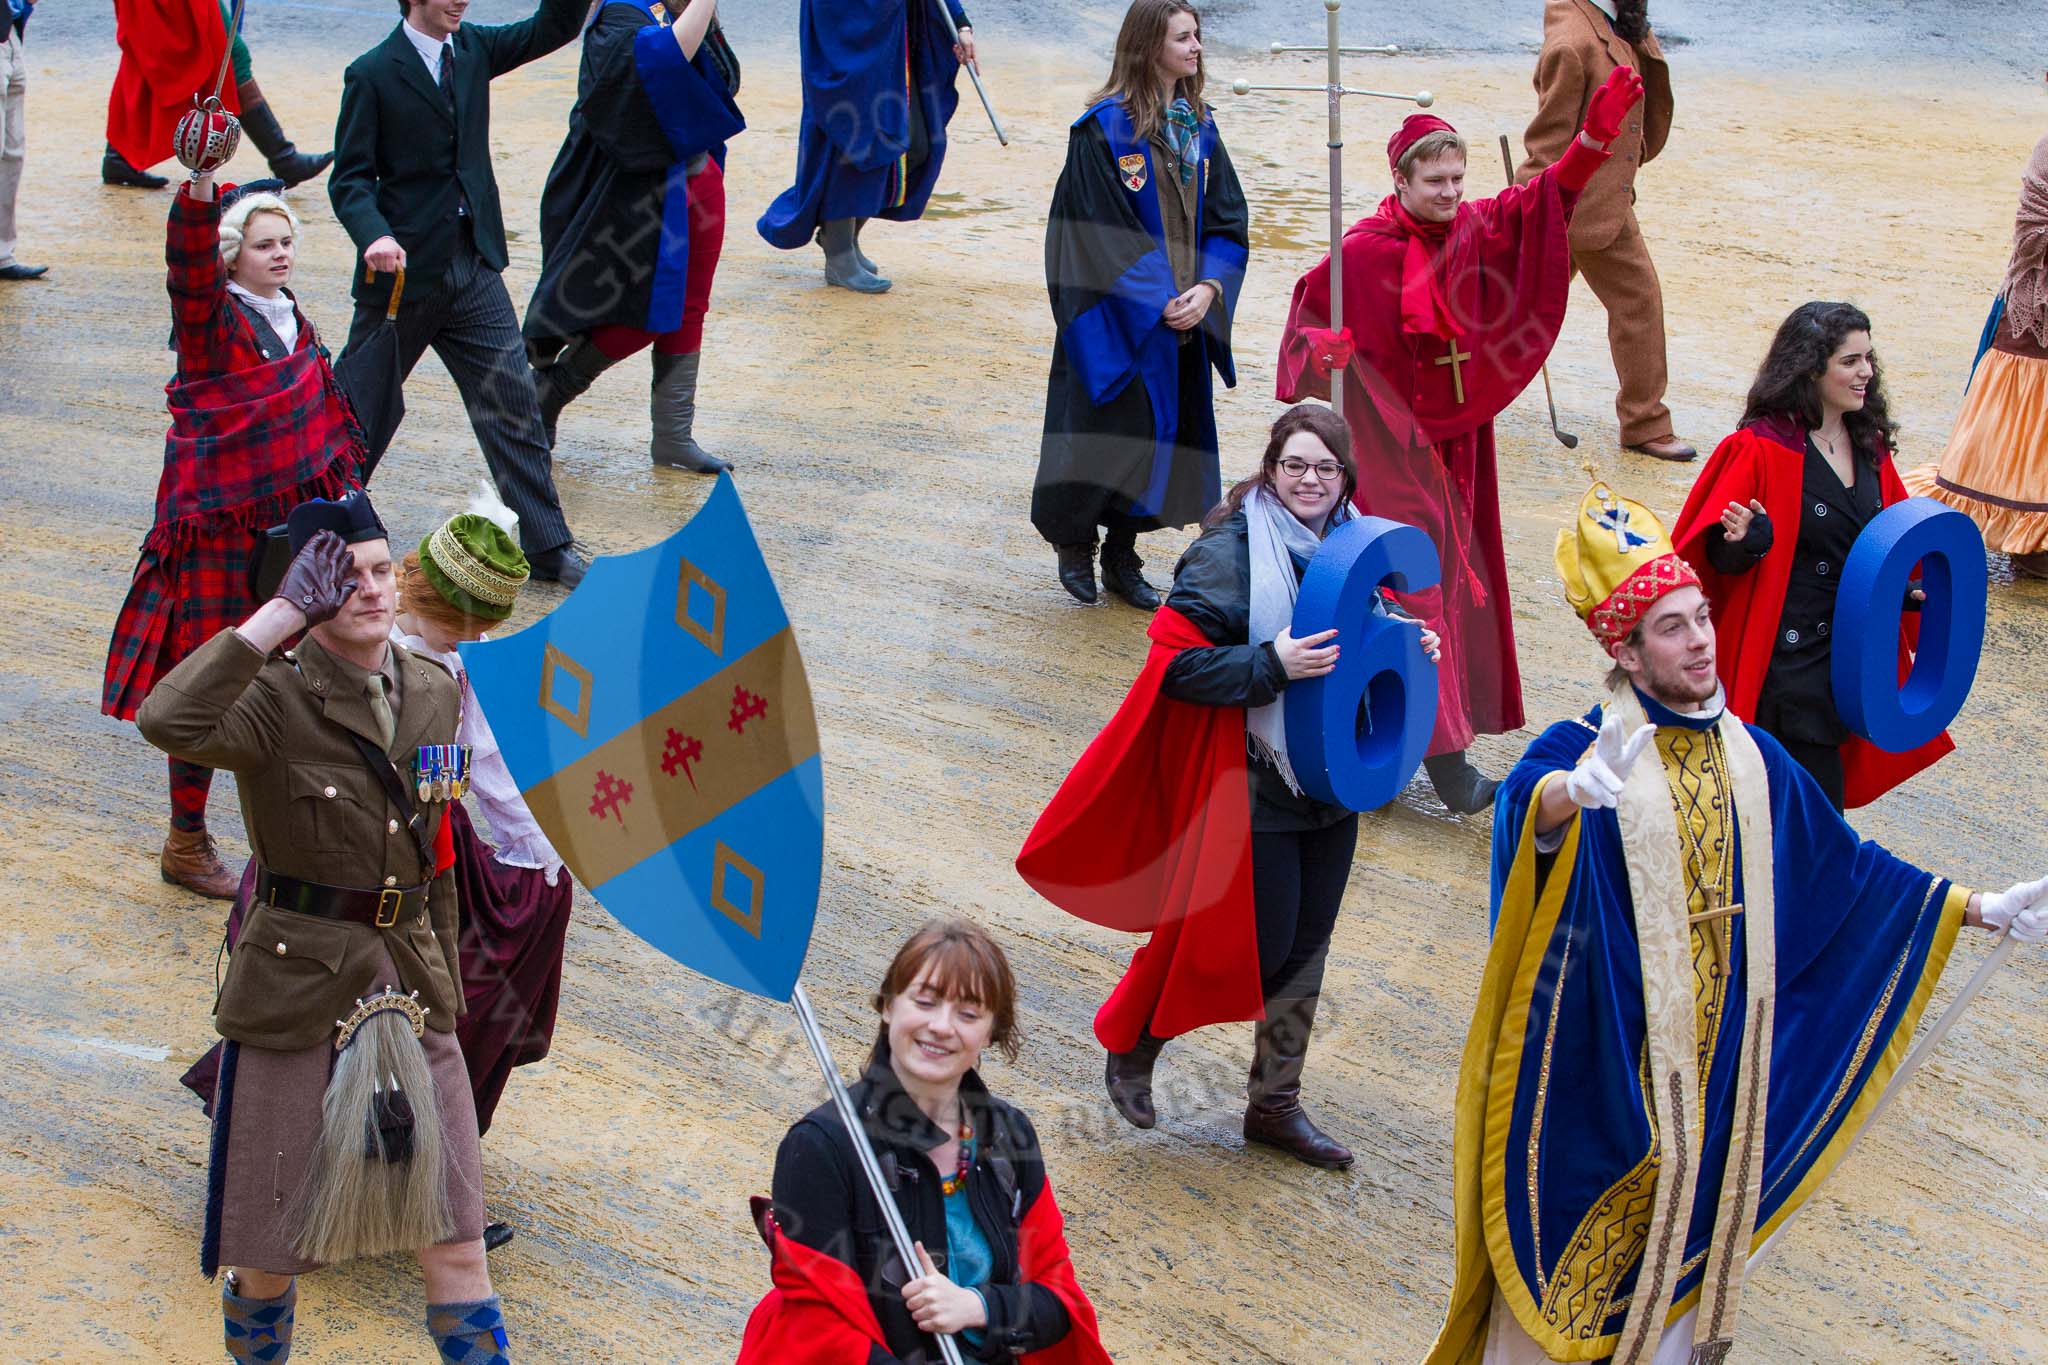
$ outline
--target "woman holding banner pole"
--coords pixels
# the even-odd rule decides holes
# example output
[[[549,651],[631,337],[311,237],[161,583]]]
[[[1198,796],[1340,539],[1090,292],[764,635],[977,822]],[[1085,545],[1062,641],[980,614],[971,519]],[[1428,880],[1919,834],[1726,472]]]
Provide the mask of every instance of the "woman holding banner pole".
[[[1097,1035],[1108,1051],[1105,1084],[1117,1112],[1138,1128],[1155,1125],[1151,1073],[1165,1039],[1210,1023],[1257,1019],[1243,1136],[1320,1168],[1343,1169],[1354,1156],[1313,1124],[1299,1103],[1301,1080],[1327,953],[1358,835],[1356,813],[1305,794],[1289,762],[1283,694],[1291,682],[1332,674],[1347,643],[1331,630],[1297,639],[1289,629],[1302,576],[1326,537],[1351,517],[1356,472],[1345,422],[1318,403],[1293,406],[1274,423],[1258,472],[1230,489],[1176,567],[1174,586],[1151,631],[1154,649],[1130,696],[1041,817],[1017,863],[1028,882],[1068,911],[1105,923],[1089,904],[1098,894],[1146,906],[1147,921],[1116,924],[1153,931],[1095,1021]],[[1101,814],[1137,799],[1161,817],[1165,829],[1138,829],[1125,840],[1107,836]],[[1434,658],[1440,641],[1424,628],[1422,648]],[[1168,791],[1157,784],[1161,770],[1176,775]],[[1376,595],[1374,612],[1393,614]]]
[[[937,1333],[952,1334],[968,1359],[1009,1360],[1024,1352],[1046,1365],[1106,1365],[1091,1304],[1076,1282],[1036,1132],[1022,1112],[988,1092],[976,1068],[990,1046],[1013,1058],[1017,1047],[1014,980],[1002,951],[984,929],[966,919],[927,923],[898,950],[874,999],[880,1022],[867,1071],[850,1089],[851,1100],[915,1244],[917,1266],[903,1264],[865,1179],[852,1135],[834,1104],[824,1104],[791,1126],[777,1153],[772,1201],[755,1200],[756,1221],[771,1252],[773,1284],[748,1322],[737,1365],[873,1365],[938,1359]]]

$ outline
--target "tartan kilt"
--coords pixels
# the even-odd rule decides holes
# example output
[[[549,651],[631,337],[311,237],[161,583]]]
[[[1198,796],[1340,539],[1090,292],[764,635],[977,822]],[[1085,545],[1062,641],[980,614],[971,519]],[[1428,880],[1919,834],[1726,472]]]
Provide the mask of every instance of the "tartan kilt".
[[[131,587],[114,625],[103,683],[102,711],[130,721],[156,682],[208,638],[246,619],[258,606],[249,595],[248,572],[258,535],[308,498],[337,498],[355,484],[365,451],[359,426],[334,377],[324,349],[309,343],[282,359],[211,379],[166,385],[171,419],[153,526],[143,542]]]

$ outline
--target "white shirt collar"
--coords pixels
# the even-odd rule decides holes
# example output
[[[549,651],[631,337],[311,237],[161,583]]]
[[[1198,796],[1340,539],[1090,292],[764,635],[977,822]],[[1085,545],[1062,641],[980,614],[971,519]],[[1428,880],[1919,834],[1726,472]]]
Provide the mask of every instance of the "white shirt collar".
[[[426,35],[412,26],[408,18],[401,21],[401,30],[427,66],[430,76],[438,83],[443,40]]]

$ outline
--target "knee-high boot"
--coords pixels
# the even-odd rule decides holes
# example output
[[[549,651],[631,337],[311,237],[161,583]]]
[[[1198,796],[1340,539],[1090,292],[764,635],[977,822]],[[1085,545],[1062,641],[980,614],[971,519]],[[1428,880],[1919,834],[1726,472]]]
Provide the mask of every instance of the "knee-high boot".
[[[335,157],[332,151],[315,154],[301,153],[285,134],[256,81],[252,79],[237,86],[241,107],[240,121],[251,141],[265,157],[272,174],[291,187],[317,176],[329,166]]]
[[[1136,1044],[1127,1052],[1110,1052],[1107,1056],[1105,1082],[1109,1097],[1116,1110],[1128,1122],[1139,1129],[1152,1129],[1157,1121],[1152,1092],[1153,1068],[1166,1040],[1156,1037],[1147,1028],[1142,1030]]]
[[[1306,1164],[1329,1169],[1348,1168],[1355,1158],[1348,1148],[1323,1133],[1309,1118],[1300,1104],[1301,1079],[1319,996],[1266,1001],[1266,1019],[1256,1026],[1254,1058],[1248,1081],[1248,1103],[1242,1130],[1246,1141],[1278,1148]]]
[[[587,333],[573,337],[553,360],[544,365],[533,367],[533,377],[548,446],[552,449],[555,443],[560,413],[569,403],[587,391],[598,377],[616,363],[594,344]]]
[[[731,463],[706,451],[693,440],[695,402],[701,352],[671,355],[655,353],[651,408],[652,428],[650,455],[655,465],[713,474],[730,469]]]

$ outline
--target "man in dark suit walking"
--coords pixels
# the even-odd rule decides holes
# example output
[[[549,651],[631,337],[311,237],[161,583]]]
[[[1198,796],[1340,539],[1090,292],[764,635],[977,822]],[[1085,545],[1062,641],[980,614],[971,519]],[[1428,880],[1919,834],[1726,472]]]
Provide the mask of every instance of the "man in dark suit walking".
[[[526,20],[499,26],[463,26],[467,0],[399,0],[405,18],[389,37],[347,67],[337,124],[336,157],[329,183],[331,204],[376,277],[356,276],[350,350],[382,323],[395,269],[407,271],[397,323],[401,370],[406,375],[431,345],[457,384],[500,495],[519,518],[519,536],[535,577],[575,587],[587,564],[573,543],[553,482],[550,453],[518,323],[501,274],[508,259],[499,196],[489,157],[489,82],[503,73],[566,45],[579,34],[588,0],[544,0]]]

